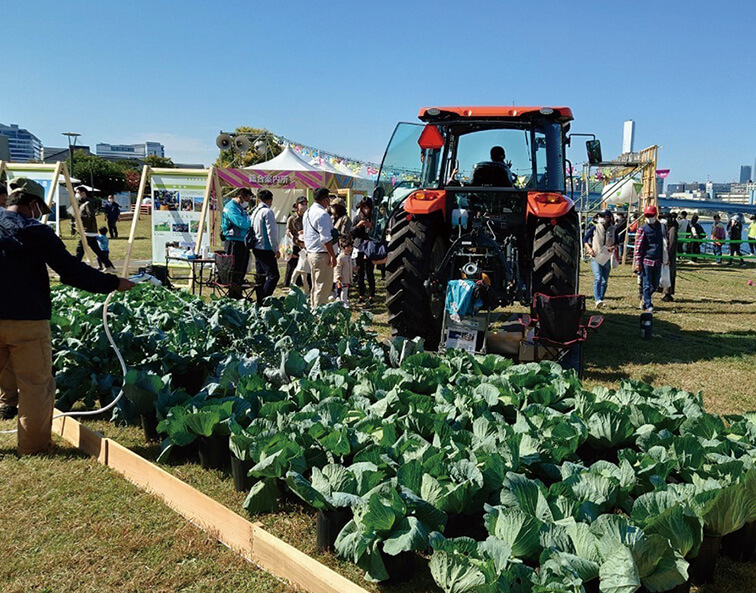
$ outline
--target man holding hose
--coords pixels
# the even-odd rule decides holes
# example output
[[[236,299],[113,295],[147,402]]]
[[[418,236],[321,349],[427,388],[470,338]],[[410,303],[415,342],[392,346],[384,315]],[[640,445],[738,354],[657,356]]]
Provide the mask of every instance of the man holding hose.
[[[18,454],[22,456],[46,451],[51,445],[51,427],[56,385],[52,373],[52,353],[49,321],[51,317],[51,301],[48,265],[59,274],[62,283],[92,292],[106,294],[116,290],[127,291],[135,285],[129,280],[100,272],[78,260],[66,250],[65,246],[48,225],[40,223],[37,219],[51,212],[45,202],[45,192],[41,185],[30,179],[16,178],[10,182],[6,211],[0,211],[0,279],[2,286],[0,293],[0,376],[6,373],[9,368],[15,380],[18,396]],[[17,402],[0,400],[0,410]],[[11,398],[15,395],[3,393],[0,398]]]

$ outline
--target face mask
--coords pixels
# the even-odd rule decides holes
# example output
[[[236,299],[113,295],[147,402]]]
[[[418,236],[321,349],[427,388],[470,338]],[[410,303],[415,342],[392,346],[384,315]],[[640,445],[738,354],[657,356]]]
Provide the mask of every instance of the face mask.
[[[656,217],[647,217],[647,219],[646,219],[648,224],[654,224],[656,221],[657,220]]]
[[[597,222],[600,224],[606,224],[607,221],[606,218],[601,217],[597,219]]]

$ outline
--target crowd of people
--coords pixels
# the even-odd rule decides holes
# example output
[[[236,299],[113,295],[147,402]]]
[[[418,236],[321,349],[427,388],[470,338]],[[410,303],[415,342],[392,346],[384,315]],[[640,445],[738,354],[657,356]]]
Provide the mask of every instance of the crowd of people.
[[[723,246],[729,246],[729,257],[725,263],[729,266],[736,261],[742,266],[746,265],[740,248],[743,242],[743,223],[740,215],[734,214],[725,226],[718,214],[713,215],[711,230],[707,233],[699,221],[698,214],[693,214],[689,220],[687,211],[660,213],[656,206],[650,205],[644,209],[643,215],[635,214],[629,222],[624,213],[607,210],[598,213],[586,227],[583,237],[584,252],[589,259],[594,278],[593,293],[596,308],[605,307],[605,298],[611,269],[619,265],[628,233],[634,234],[634,240],[627,245],[632,249],[633,269],[638,278],[639,305],[642,310],[650,312],[654,310],[652,299],[655,292],[662,292],[662,302],[674,301],[678,257],[686,253],[694,263],[698,259],[694,257],[703,253],[702,247],[709,245],[717,263],[722,263]],[[751,255],[756,254],[756,216],[751,215],[745,243]]]
[[[249,267],[250,256],[254,257],[255,277],[254,289],[258,305],[274,293],[280,279],[278,264],[283,252],[287,259],[284,276],[284,286],[307,286],[311,306],[315,307],[336,299],[349,308],[350,288],[356,282],[358,303],[372,304],[375,297],[375,266],[382,258],[379,235],[374,214],[372,198],[364,197],[358,205],[357,212],[351,219],[344,198],[332,195],[327,188],[322,187],[314,190],[313,203],[309,206],[306,196],[298,196],[286,223],[284,236],[280,237],[272,208],[273,194],[268,190],[260,190],[256,196],[247,188],[240,189],[224,206],[221,224],[221,233],[226,253],[233,256],[233,271],[229,296],[241,299],[246,275]]]

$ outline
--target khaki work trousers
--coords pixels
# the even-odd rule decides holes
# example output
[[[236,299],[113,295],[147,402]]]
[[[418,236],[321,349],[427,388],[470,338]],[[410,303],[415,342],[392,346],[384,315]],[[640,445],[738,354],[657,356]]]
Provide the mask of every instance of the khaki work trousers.
[[[12,404],[12,395],[5,394],[5,390],[11,386],[8,376],[9,365],[18,393],[18,454],[23,456],[40,452],[49,448],[51,444],[51,429],[55,391],[55,384],[52,372],[52,357],[50,327],[48,320],[0,320],[0,374],[4,396]]]
[[[316,306],[326,304],[333,289],[333,268],[331,265],[330,255],[327,253],[308,253],[307,256],[311,269],[312,279],[312,283],[310,295],[310,303],[313,310]]]
[[[9,361],[4,370],[0,374],[0,405],[4,405],[14,407],[18,407],[18,396],[16,380],[12,370],[12,366]]]

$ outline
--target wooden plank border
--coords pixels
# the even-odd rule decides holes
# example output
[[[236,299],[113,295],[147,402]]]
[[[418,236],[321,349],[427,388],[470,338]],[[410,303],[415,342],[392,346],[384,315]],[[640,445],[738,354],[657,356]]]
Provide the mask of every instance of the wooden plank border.
[[[70,416],[53,420],[53,431],[67,441],[96,459],[100,463],[111,468],[145,491],[158,496],[171,508],[236,552],[275,576],[311,593],[368,593],[364,589],[290,545],[264,530],[261,524],[251,522],[152,463],[116,442],[93,431]]]

